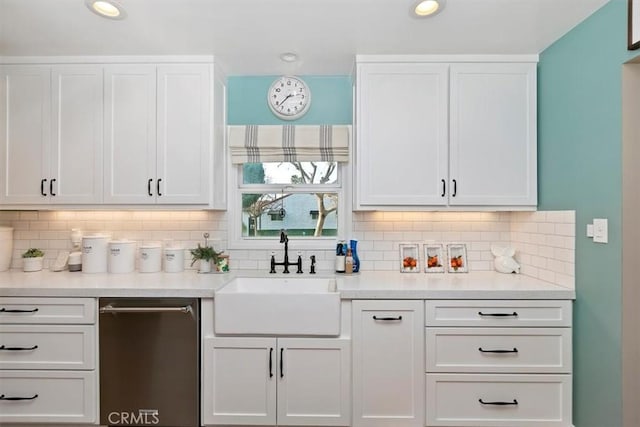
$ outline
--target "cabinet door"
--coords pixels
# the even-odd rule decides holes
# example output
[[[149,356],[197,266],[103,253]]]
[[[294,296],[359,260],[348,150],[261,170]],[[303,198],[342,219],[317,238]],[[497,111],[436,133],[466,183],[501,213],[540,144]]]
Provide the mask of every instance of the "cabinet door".
[[[381,300],[371,301],[362,300],[353,302],[353,427],[382,427],[424,426],[424,415],[425,388],[424,377],[425,366],[424,359],[424,301],[389,301]]]
[[[203,408],[203,424],[244,425],[276,425],[276,338],[207,338],[204,342],[204,356],[203,377],[204,385]]]
[[[350,351],[349,340],[341,339],[319,339],[283,338],[278,340],[278,382],[277,415],[278,425],[312,426],[349,426],[351,421],[350,366]]]
[[[178,64],[158,66],[158,91],[157,178],[159,182],[157,186],[158,203],[168,204],[189,203],[201,204],[208,203],[211,183],[212,110],[211,103],[211,66],[206,64]]]
[[[103,77],[102,66],[84,65],[54,66],[52,72],[53,92],[52,152],[50,180],[55,180],[50,186],[52,203],[94,204],[102,202],[103,170]]]
[[[6,66],[0,68],[0,201],[6,204],[36,204],[49,203],[49,171],[51,124],[51,69],[46,66]]]
[[[537,206],[537,171],[536,64],[530,63],[497,64],[456,64],[451,66],[450,155],[450,174],[451,184],[455,189],[448,201],[452,205]]]
[[[152,65],[110,65],[105,67],[105,130],[105,147],[104,202],[114,204],[154,204],[156,198],[156,67]]]
[[[357,102],[356,195],[359,207],[401,205],[446,205],[446,186],[448,172],[448,66],[441,64],[361,64],[358,69]]]

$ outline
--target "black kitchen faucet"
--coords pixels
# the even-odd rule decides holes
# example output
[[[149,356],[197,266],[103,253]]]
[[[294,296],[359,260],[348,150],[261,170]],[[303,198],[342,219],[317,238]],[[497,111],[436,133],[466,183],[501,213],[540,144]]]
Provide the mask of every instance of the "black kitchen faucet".
[[[280,243],[284,243],[284,258],[283,262],[275,262],[275,255],[272,254],[271,259],[271,266],[270,273],[276,273],[275,267],[280,265],[284,266],[283,274],[288,274],[290,273],[288,269],[289,265],[296,265],[297,269],[296,274],[303,274],[302,267],[302,259],[299,254],[296,262],[289,262],[288,249],[288,236],[286,230],[282,229],[280,236]]]

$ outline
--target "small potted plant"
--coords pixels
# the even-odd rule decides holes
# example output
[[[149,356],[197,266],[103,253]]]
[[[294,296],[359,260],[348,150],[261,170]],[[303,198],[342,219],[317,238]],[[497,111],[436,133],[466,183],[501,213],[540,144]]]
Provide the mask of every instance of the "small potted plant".
[[[43,268],[43,261],[44,253],[42,250],[35,248],[31,248],[22,254],[23,262],[23,272],[30,272],[41,271]]]
[[[192,260],[191,267],[199,260],[199,264],[198,273],[207,273],[211,272],[211,267],[212,261],[217,268],[220,256],[224,251],[216,252],[213,247],[206,245],[202,247],[199,243],[196,249],[191,249]]]

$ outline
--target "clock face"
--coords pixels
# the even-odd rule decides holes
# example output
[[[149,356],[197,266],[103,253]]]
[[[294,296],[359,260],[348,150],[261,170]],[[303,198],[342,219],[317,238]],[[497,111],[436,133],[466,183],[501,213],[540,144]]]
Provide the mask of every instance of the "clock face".
[[[306,113],[310,105],[311,97],[310,91],[306,83],[299,78],[291,76],[283,76],[274,81],[269,89],[268,96],[268,104],[273,113],[280,118],[286,120],[291,120],[299,118]]]

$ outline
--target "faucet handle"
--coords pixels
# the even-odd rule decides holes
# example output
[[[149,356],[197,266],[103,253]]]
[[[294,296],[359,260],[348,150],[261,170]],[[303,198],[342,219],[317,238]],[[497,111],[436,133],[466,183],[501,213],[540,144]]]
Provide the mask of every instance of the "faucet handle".
[[[276,273],[275,267],[276,263],[275,258],[275,252],[272,251],[271,253],[270,266],[270,272],[268,273],[272,274]]]
[[[296,273],[298,274],[302,274],[303,273],[302,266],[302,260],[301,253],[299,250],[297,253],[298,257],[297,262],[297,269]]]
[[[310,274],[314,274],[316,273],[315,270],[316,257],[315,255],[311,255],[310,257],[311,263],[310,270]]]

